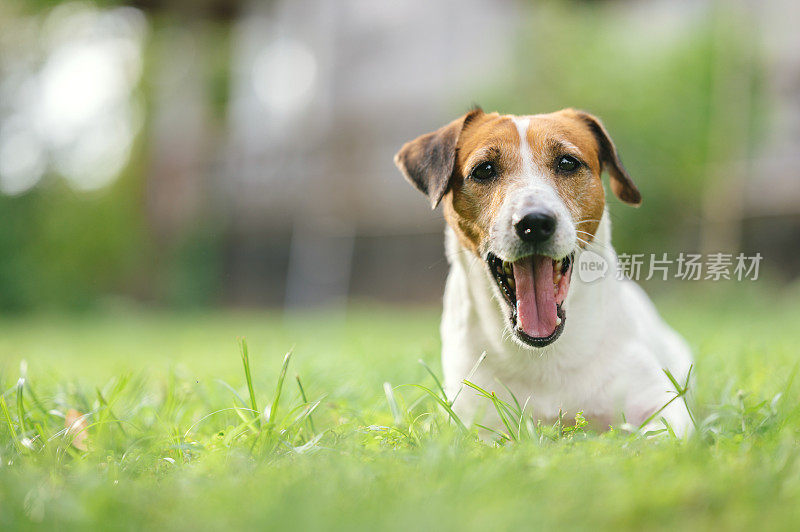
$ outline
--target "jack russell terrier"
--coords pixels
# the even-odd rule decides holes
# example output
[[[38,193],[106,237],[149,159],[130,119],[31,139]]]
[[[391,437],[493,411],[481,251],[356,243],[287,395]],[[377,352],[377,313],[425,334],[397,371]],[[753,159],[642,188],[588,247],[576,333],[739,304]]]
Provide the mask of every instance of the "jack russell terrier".
[[[675,400],[676,390],[664,370],[682,384],[690,372],[691,354],[685,342],[663,322],[646,294],[631,280],[618,278],[616,257],[610,242],[610,224],[601,177],[603,169],[609,174],[611,191],[624,203],[639,206],[641,195],[621,163],[614,145],[601,122],[589,113],[568,109],[549,114],[521,116],[486,113],[477,108],[437,130],[404,144],[394,161],[408,181],[427,196],[434,209],[441,201],[446,221],[445,246],[450,268],[446,283],[441,328],[445,391],[452,401],[466,378],[485,388],[496,389],[498,381],[531,406],[533,416],[545,422],[583,412],[592,427],[601,430],[622,422],[638,426],[648,422],[645,431],[664,429],[664,420],[679,437],[691,431],[691,418],[683,400]],[[499,420],[478,395],[463,394],[453,407],[464,420],[499,427]],[[608,274],[595,279],[580,272],[582,255],[606,262]],[[475,368],[476,363],[484,352],[487,357]]]

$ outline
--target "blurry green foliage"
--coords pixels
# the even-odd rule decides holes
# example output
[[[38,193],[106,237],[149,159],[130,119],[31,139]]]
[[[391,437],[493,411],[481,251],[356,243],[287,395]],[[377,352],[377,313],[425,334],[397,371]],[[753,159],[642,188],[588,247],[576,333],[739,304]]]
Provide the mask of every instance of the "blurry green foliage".
[[[144,72],[134,97],[143,99],[147,108],[144,127],[134,143],[128,165],[111,185],[99,191],[85,192],[74,189],[55,171],[49,172],[34,188],[17,196],[0,196],[0,311],[15,311],[48,308],[86,309],[95,306],[105,296],[122,295],[181,306],[206,304],[218,297],[221,245],[219,225],[209,219],[168,238],[162,238],[147,220],[146,191],[148,160],[147,147],[152,140],[147,134],[154,96],[151,82],[159,55],[169,53],[160,48],[159,36],[167,34],[176,22],[174,14],[151,17],[152,28],[143,56]],[[217,129],[225,118],[225,107],[228,96],[229,27],[223,23],[201,27],[213,42],[206,78],[208,101]],[[46,17],[50,9],[61,2],[20,2],[13,3],[6,14],[11,21],[30,15]],[[89,3],[102,7],[125,3],[110,1]]]
[[[479,99],[485,109],[524,114],[554,111],[566,107],[580,108],[600,116],[614,140],[623,161],[643,195],[643,207],[634,210],[621,204],[611,206],[616,248],[636,252],[665,251],[695,243],[687,234],[698,229],[701,199],[708,174],[710,147],[717,158],[732,154],[726,141],[724,117],[728,109],[758,101],[754,94],[759,71],[754,61],[753,43],[741,17],[724,6],[709,5],[688,25],[677,25],[676,20],[656,21],[639,19],[640,24],[633,24],[625,3],[549,2],[538,6],[524,28],[509,74],[509,84],[488,80],[486,97]],[[751,102],[725,101],[725,87],[714,83],[729,83],[730,79],[715,77],[717,70],[741,73],[742,78],[733,81],[754,84],[745,91],[751,97]],[[612,203],[620,203],[609,193],[606,198]]]
[[[0,196],[0,211],[4,214],[0,226],[0,308],[14,310],[52,306],[87,307],[100,295],[112,291],[129,278],[134,268],[142,262],[144,246],[142,220],[137,193],[129,191],[130,177],[123,177],[108,190],[89,194],[72,191],[63,180],[52,178],[19,197]]]
[[[758,124],[741,123],[737,117],[759,116],[764,113],[728,113],[744,107],[764,104],[758,97],[761,75],[758,53],[744,19],[723,2],[697,7],[699,16],[652,21],[645,12],[629,17],[634,5],[622,2],[537,2],[520,32],[515,55],[497,60],[508,65],[504,76],[485,79],[476,71],[473,80],[484,88],[473,93],[485,109],[524,114],[546,112],[565,107],[582,108],[599,116],[608,128],[629,171],[645,198],[641,209],[612,205],[616,249],[633,252],[690,250],[700,221],[700,207],[710,168],[721,159],[744,156],[727,139],[727,131],[757,130]],[[48,306],[88,307],[105,293],[130,293],[168,303],[195,305],[213,301],[218,295],[222,237],[213,224],[200,225],[177,237],[166,249],[156,249],[144,216],[144,150],[138,147],[122,177],[105,191],[86,194],[74,191],[53,174],[34,189],[18,197],[0,197],[0,309],[24,309]],[[223,128],[229,94],[229,26],[224,22],[205,33],[214,41],[205,78],[213,128]],[[142,87],[147,94],[154,52],[152,46],[170,26],[164,15],[153,18]],[[731,80],[719,74],[742,73],[734,82],[747,84],[747,101],[734,100],[724,84]],[[15,2],[20,11],[41,12],[59,2]],[[752,148],[754,133],[746,134],[747,148]],[[610,203],[619,203],[609,194]]]
[[[181,238],[172,248],[166,256],[165,273],[162,284],[164,290],[158,298],[176,307],[185,307],[204,306],[219,300],[221,284],[221,273],[223,269],[222,242],[222,226],[218,223],[209,222],[200,225]]]

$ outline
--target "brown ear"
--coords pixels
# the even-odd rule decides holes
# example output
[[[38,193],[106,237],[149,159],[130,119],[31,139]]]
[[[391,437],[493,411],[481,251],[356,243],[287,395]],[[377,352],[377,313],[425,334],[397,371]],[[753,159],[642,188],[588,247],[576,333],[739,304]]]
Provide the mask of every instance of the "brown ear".
[[[445,126],[433,132],[421,136],[405,144],[394,157],[394,162],[408,181],[429,198],[432,208],[436,208],[447,190],[454,169],[456,148],[461,132],[466,124],[476,116],[483,113],[480,108],[476,108]]]
[[[642,201],[640,192],[627,172],[620,160],[615,146],[600,120],[588,113],[578,111],[578,115],[590,129],[595,137],[599,147],[601,168],[608,171],[610,178],[610,186],[615,195],[625,203],[638,207]]]

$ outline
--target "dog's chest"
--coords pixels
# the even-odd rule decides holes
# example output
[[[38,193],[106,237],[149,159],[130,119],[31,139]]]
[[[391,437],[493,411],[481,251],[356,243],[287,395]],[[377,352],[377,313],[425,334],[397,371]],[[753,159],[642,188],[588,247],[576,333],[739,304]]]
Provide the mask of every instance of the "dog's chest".
[[[507,322],[500,312],[481,271],[456,263],[450,273],[446,290],[442,325],[444,373],[448,392],[452,398],[462,387],[462,379],[469,374],[483,352],[485,356],[469,380],[509,400],[508,390],[531,413],[544,420],[556,420],[562,413],[572,419],[578,411],[604,421],[615,408],[614,401],[609,392],[616,386],[609,379],[612,362],[607,355],[614,352],[610,345],[598,349],[603,330],[597,330],[597,316],[582,309],[592,303],[584,299],[571,301],[570,326],[555,345],[542,350],[525,349],[508,340]],[[491,406],[471,390],[462,390],[455,407],[470,417]]]
[[[614,409],[614,400],[611,393],[614,387],[612,382],[608,382],[608,373],[597,367],[598,361],[586,360],[586,357],[570,356],[564,353],[549,353],[540,357],[529,352],[509,353],[488,353],[475,375],[475,379],[488,390],[496,391],[507,398],[508,390],[521,405],[527,404],[527,411],[544,420],[554,420],[563,415],[572,418],[579,411],[595,419],[605,419]]]

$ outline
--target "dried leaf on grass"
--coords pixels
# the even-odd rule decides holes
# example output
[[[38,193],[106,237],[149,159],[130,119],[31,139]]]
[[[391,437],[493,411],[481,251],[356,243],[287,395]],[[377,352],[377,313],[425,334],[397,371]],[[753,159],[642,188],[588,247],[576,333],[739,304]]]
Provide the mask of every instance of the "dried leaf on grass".
[[[67,411],[65,418],[65,426],[68,430],[68,434],[72,437],[72,445],[77,449],[83,451],[88,451],[87,442],[88,434],[87,429],[88,425],[85,416],[75,409],[71,409]]]

